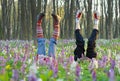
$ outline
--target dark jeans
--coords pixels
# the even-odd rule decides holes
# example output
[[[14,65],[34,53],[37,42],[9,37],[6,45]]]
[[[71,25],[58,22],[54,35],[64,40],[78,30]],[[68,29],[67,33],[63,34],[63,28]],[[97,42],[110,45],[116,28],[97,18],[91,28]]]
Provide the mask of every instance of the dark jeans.
[[[86,56],[91,59],[96,57],[97,55],[95,51],[96,43],[97,36],[98,34],[98,30],[94,29],[93,29],[92,33],[89,39],[88,40],[88,44],[87,49]],[[74,55],[75,55],[74,59],[77,60],[77,58],[81,58],[83,53],[84,56],[84,50],[85,52],[84,45],[84,41],[79,29],[78,29],[76,30],[75,31],[76,45],[77,45],[76,49],[74,51]]]

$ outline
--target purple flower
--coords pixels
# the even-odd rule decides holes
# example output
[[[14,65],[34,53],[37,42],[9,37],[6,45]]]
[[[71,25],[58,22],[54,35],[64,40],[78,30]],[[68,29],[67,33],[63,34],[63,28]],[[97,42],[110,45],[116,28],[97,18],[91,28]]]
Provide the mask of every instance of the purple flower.
[[[37,81],[37,79],[36,75],[32,74],[28,76],[28,81]]]
[[[76,68],[76,72],[75,72],[77,77],[81,76],[80,75],[80,71],[81,71],[79,64],[77,64]]]
[[[96,78],[96,71],[94,70],[92,70],[92,77],[93,81],[97,81]]]
[[[110,61],[111,65],[111,68],[114,69],[115,65],[115,60],[111,59]]]
[[[53,68],[53,72],[54,72],[53,76],[56,77],[57,77],[58,70],[58,66],[57,66]]]
[[[17,70],[13,70],[13,73],[12,78],[16,81],[18,81],[19,75],[18,71]]]
[[[71,57],[70,55],[69,60],[71,64],[74,60],[74,57],[72,56]]]
[[[4,57],[0,56],[0,66],[5,66],[6,63],[6,59],[5,61]]]
[[[76,81],[80,81],[78,77],[77,76]]]
[[[4,46],[6,47],[7,55],[9,52],[9,46],[8,45]]]
[[[24,63],[21,68],[21,72],[24,73],[26,66]]]
[[[107,56],[103,56],[102,59],[103,63],[106,63],[108,61],[108,57]]]
[[[65,50],[63,48],[61,52],[62,56],[65,54]]]
[[[108,73],[109,79],[109,81],[115,81],[114,69],[112,68],[111,68]]]

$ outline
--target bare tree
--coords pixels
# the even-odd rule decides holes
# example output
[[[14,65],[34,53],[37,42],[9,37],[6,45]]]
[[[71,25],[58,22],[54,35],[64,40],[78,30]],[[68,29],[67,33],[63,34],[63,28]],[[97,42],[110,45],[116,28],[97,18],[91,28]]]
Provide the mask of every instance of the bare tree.
[[[74,25],[75,27],[74,22],[74,17],[75,19],[74,15],[74,11],[75,7],[74,9],[75,5],[75,0],[71,0],[70,8],[69,19],[69,29],[68,34],[69,32],[69,38],[73,38],[74,32]]]
[[[36,14],[36,0],[30,0],[31,8],[31,12],[32,24],[32,39],[35,40],[36,36],[36,17],[37,19]]]

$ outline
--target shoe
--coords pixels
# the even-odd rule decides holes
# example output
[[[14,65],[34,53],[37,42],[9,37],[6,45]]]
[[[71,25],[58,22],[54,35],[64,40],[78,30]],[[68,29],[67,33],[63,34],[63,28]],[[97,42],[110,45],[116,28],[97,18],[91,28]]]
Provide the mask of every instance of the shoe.
[[[76,18],[80,19],[82,15],[82,11],[78,10],[76,16]]]
[[[59,23],[60,21],[60,16],[59,16],[55,14],[51,14],[55,22]]]
[[[99,20],[100,16],[99,17],[99,12],[95,11],[94,12],[94,19]]]
[[[46,15],[44,13],[40,13],[39,15],[38,13],[37,19],[37,23],[41,23],[42,22],[42,18]]]

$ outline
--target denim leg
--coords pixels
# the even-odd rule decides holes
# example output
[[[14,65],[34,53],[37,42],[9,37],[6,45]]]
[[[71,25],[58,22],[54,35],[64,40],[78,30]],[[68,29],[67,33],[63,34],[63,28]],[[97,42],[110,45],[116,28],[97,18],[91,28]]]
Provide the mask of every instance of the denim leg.
[[[77,46],[74,51],[74,59],[76,62],[77,58],[81,58],[83,53],[84,56],[84,50],[85,52],[84,47],[84,41],[79,29],[75,30],[76,45],[77,45]]]
[[[56,49],[56,40],[53,38],[51,38],[50,41],[48,53],[48,57],[49,56],[55,57]]]
[[[97,54],[95,50],[96,46],[96,41],[98,33],[98,30],[94,29],[93,29],[92,33],[89,39],[88,38],[88,43],[87,52],[86,56],[91,59],[94,58],[96,58]]]
[[[46,55],[45,48],[45,38],[39,38],[37,39],[38,45],[38,47],[37,54],[44,55]]]

